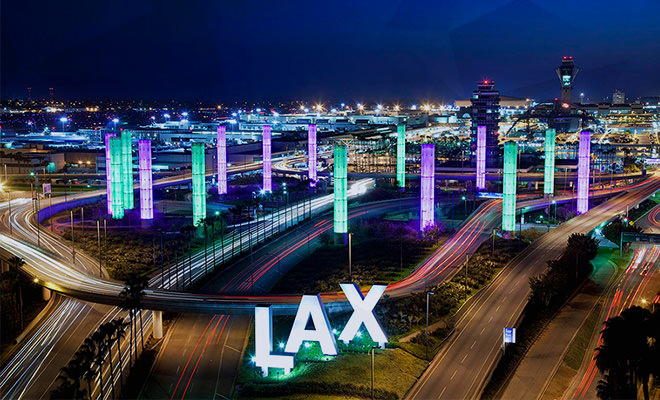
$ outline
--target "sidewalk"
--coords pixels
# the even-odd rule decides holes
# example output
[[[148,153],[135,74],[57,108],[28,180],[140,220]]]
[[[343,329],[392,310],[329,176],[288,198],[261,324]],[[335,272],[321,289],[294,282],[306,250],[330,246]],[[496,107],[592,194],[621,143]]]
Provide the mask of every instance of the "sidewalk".
[[[595,267],[589,281],[576,296],[567,303],[550,323],[529,350],[509,381],[500,399],[536,399],[541,395],[562,359],[573,338],[608,285],[611,280],[616,274],[617,267],[614,262],[599,254],[592,262]]]

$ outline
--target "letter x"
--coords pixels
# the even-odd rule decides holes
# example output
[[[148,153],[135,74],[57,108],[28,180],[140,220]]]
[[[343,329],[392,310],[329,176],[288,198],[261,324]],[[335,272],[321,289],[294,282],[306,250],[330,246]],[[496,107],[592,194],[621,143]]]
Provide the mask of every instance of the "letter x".
[[[347,344],[352,340],[357,333],[362,323],[363,323],[373,341],[377,342],[382,348],[388,340],[382,327],[373,313],[373,309],[386,289],[386,285],[374,285],[364,298],[359,288],[356,283],[339,284],[354,310],[344,329],[338,339]]]

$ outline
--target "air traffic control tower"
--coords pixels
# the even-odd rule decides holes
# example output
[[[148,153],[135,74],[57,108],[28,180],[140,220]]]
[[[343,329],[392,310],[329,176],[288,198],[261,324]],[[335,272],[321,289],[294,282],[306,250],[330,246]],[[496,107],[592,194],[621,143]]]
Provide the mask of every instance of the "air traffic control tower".
[[[573,56],[564,56],[561,65],[556,68],[555,70],[557,74],[560,81],[561,91],[561,102],[567,104],[571,104],[572,91],[573,87],[573,83],[578,72],[579,68],[574,65]]]

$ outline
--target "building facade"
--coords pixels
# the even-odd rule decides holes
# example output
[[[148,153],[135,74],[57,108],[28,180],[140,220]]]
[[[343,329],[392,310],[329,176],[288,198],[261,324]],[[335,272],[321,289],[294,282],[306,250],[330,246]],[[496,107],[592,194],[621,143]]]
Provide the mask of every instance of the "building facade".
[[[477,126],[486,126],[486,167],[497,167],[499,163],[498,138],[499,124],[499,107],[500,97],[499,92],[494,87],[494,81],[485,80],[478,83],[478,89],[473,92],[471,103],[471,117],[472,121],[471,128],[471,157],[473,164],[476,163],[477,137]]]

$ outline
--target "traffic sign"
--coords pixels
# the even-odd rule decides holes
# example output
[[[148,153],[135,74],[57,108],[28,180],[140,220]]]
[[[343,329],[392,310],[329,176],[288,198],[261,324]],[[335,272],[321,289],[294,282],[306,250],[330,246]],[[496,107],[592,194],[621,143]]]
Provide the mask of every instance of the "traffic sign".
[[[51,192],[51,184],[49,183],[44,183],[43,186],[43,194],[50,194]]]
[[[505,327],[504,329],[503,327],[503,342],[504,344],[509,343],[515,343],[516,335],[515,328],[509,328]]]

